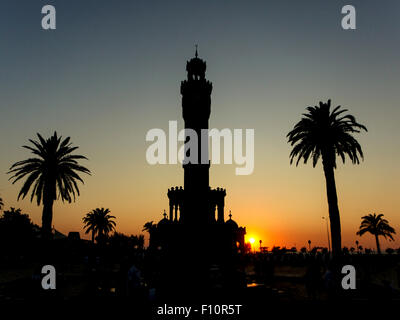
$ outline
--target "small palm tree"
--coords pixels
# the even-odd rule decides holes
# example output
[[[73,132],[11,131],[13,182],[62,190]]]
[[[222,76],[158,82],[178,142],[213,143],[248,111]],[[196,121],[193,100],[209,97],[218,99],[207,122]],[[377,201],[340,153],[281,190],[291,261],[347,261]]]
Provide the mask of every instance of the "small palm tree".
[[[10,179],[14,183],[27,176],[27,177],[18,195],[18,201],[20,197],[24,198],[28,194],[30,189],[32,189],[30,200],[36,199],[38,205],[43,204],[42,221],[42,230],[45,237],[48,237],[51,233],[52,228],[53,206],[54,201],[59,198],[63,201],[71,202],[80,194],[77,181],[84,182],[78,174],[79,173],[91,174],[88,169],[78,164],[77,160],[88,159],[81,155],[75,155],[71,153],[79,147],[72,147],[70,141],[70,136],[63,140],[55,131],[54,135],[45,140],[38,132],[39,141],[28,139],[34,146],[22,146],[31,151],[36,157],[31,158],[14,163],[11,167],[9,173],[13,174]]]
[[[94,243],[96,232],[97,232],[96,227],[96,216],[94,212],[93,211],[88,213],[87,213],[85,217],[82,219],[85,225],[84,228],[86,228],[85,234],[87,234],[90,232],[91,232],[92,238],[92,242]]]
[[[359,164],[359,157],[363,158],[363,153],[360,145],[353,136],[353,133],[358,133],[362,130],[367,131],[366,127],[356,122],[355,117],[349,114],[343,115],[347,111],[339,106],[330,111],[331,99],[326,103],[320,102],[319,106],[309,107],[303,117],[287,135],[288,141],[293,148],[290,154],[290,164],[297,158],[296,165],[303,159],[305,164],[311,157],[314,168],[321,157],[326,183],[327,196],[331,229],[333,254],[338,255],[341,251],[341,233],[340,218],[334,172],[336,168],[336,156],[340,156],[344,164],[346,155],[349,157],[353,164]]]
[[[394,240],[392,234],[396,234],[394,228],[391,227],[386,219],[383,219],[383,214],[379,214],[373,213],[375,214],[370,214],[362,217],[362,221],[359,230],[356,234],[360,236],[368,232],[375,236],[376,243],[378,255],[382,253],[381,252],[379,240],[378,236],[383,236],[386,240],[388,237],[390,242]]]
[[[151,234],[157,227],[157,225],[152,222],[154,221],[152,221],[145,223],[145,224],[142,231],[146,231],[150,233]]]
[[[86,215],[83,219],[85,224],[84,228],[87,229],[85,233],[92,232],[92,242],[96,234],[98,241],[107,238],[109,233],[115,229],[116,223],[112,220],[116,217],[109,214],[111,210],[103,208],[96,208]]]
[[[150,248],[154,246],[155,241],[153,236],[157,229],[157,224],[154,224],[153,221],[151,221],[146,223],[145,223],[143,227],[142,231],[146,231],[148,232],[150,236],[149,241],[149,246]]]

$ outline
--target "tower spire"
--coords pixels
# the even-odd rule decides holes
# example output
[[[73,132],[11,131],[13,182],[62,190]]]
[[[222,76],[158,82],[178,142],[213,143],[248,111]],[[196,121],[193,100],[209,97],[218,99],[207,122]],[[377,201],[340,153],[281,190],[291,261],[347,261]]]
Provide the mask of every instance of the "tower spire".
[[[195,56],[197,59],[198,55],[198,46],[196,43],[195,48],[196,48],[195,52]]]

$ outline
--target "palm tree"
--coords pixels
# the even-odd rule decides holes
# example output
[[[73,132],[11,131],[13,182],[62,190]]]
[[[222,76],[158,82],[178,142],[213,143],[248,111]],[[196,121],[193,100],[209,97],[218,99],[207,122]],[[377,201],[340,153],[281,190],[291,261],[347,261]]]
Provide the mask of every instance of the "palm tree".
[[[157,225],[152,222],[154,221],[152,221],[145,223],[145,224],[142,231],[146,231],[150,233],[151,234],[157,227]]]
[[[153,223],[153,221],[152,221],[145,223],[143,227],[142,231],[147,231],[149,234],[150,235],[149,240],[149,248],[152,248],[156,240],[154,238],[154,236],[153,236],[157,229],[157,224]]]
[[[87,214],[83,219],[85,224],[84,228],[87,228],[86,233],[92,231],[92,240],[93,242],[96,233],[98,241],[104,240],[108,235],[111,231],[115,230],[116,223],[111,219],[115,219],[115,216],[110,215],[110,210],[102,208],[96,208]]]
[[[84,228],[86,228],[85,234],[88,234],[90,231],[92,234],[92,242],[94,243],[96,232],[97,232],[96,227],[96,217],[95,213],[91,212],[88,212],[84,218],[82,219],[85,225]]]
[[[78,174],[79,172],[90,174],[88,169],[78,164],[77,160],[88,159],[84,156],[71,154],[79,147],[72,147],[70,141],[70,137],[63,139],[54,132],[53,136],[45,140],[38,132],[37,134],[39,141],[28,139],[34,146],[22,146],[31,151],[35,157],[16,162],[11,167],[9,173],[13,174],[11,178],[13,184],[26,176],[27,177],[18,195],[18,201],[20,197],[25,198],[32,186],[31,196],[30,200],[36,199],[38,205],[43,204],[42,221],[42,232],[45,237],[49,237],[51,233],[54,200],[60,199],[70,203],[80,194],[77,181],[84,182]]]
[[[360,145],[352,134],[358,133],[362,130],[367,131],[366,127],[356,122],[355,117],[349,114],[343,116],[343,113],[349,111],[338,106],[331,111],[331,99],[326,103],[320,102],[319,106],[307,107],[307,113],[303,114],[302,118],[287,135],[288,141],[293,148],[290,154],[290,163],[292,164],[294,159],[297,158],[296,167],[302,158],[306,164],[309,158],[312,158],[314,168],[321,157],[325,176],[331,230],[333,254],[338,255],[341,251],[341,233],[340,218],[334,172],[336,168],[336,155],[340,156],[344,164],[346,154],[354,164],[359,164],[359,157],[363,158],[363,153]]]
[[[0,210],[2,210],[4,205],[3,199],[0,197]]]
[[[378,236],[383,236],[386,240],[388,237],[390,241],[394,240],[392,234],[396,234],[394,228],[392,228],[387,220],[382,218],[384,214],[377,214],[379,215],[374,214],[370,214],[362,217],[362,221],[359,230],[356,234],[360,236],[368,232],[375,236],[376,243],[378,255],[382,253],[381,252],[379,240]]]

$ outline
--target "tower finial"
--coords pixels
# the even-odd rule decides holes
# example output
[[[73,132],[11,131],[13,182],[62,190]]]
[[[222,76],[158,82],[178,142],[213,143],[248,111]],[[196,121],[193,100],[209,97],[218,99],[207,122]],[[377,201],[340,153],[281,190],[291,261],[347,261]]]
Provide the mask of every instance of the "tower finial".
[[[232,213],[231,215],[231,210],[229,210],[229,217],[231,221]]]
[[[195,48],[196,46],[195,54],[196,59],[198,56],[198,46],[196,43]]]
[[[165,209],[164,210],[164,213],[163,214],[165,220],[167,215]]]

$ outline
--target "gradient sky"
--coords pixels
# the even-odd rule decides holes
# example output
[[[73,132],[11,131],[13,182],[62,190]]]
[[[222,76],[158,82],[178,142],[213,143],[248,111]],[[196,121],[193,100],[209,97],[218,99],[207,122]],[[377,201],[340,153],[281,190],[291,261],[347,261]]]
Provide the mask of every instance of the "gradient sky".
[[[74,204],[55,204],[53,225],[62,232],[80,231],[83,236],[82,216],[93,208],[108,207],[117,218],[117,230],[126,233],[140,234],[144,222],[162,219],[162,211],[168,207],[167,188],[183,184],[183,171],[180,165],[149,166],[146,161],[146,132],[152,128],[168,129],[168,120],[177,120],[182,129],[180,83],[185,77],[185,62],[194,55],[194,44],[199,44],[199,56],[207,61],[207,78],[213,82],[211,128],[255,128],[255,170],[251,176],[235,176],[235,165],[213,165],[210,171],[210,185],[227,188],[226,215],[230,209],[235,220],[247,228],[248,235],[263,240],[263,245],[305,246],[309,238],[316,245],[327,246],[327,236],[323,217],[328,215],[324,178],[321,163],[314,170],[311,165],[290,166],[286,135],[300,118],[305,107],[331,98],[333,103],[348,108],[370,131],[357,136],[365,154],[365,161],[358,166],[349,164],[339,166],[336,175],[344,245],[353,247],[361,216],[374,212],[383,213],[396,230],[400,230],[400,172],[398,166],[400,139],[399,83],[400,75],[400,1],[350,1],[357,11],[357,31],[344,31],[341,27],[341,9],[348,1],[228,1],[110,1],[53,1],[6,1],[0,3],[0,111],[0,193],[7,207],[21,207],[37,224],[41,223],[41,209],[27,199],[17,202],[16,198],[21,184],[11,185],[6,173],[11,164],[28,157],[30,152],[20,147],[38,132],[48,137],[54,130],[69,137],[90,160],[85,164],[93,173],[81,188],[81,195]],[[53,4],[57,11],[57,29],[52,31],[41,30],[41,6]],[[366,247],[374,247],[373,236],[365,235],[359,242]],[[383,241],[382,245],[399,246],[397,241],[393,244]]]

